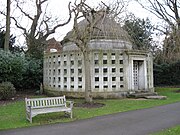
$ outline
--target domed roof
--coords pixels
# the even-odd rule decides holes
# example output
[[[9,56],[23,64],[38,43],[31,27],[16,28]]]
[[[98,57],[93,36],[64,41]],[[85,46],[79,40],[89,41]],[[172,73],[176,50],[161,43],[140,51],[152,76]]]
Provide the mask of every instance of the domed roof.
[[[100,15],[97,16],[97,22],[94,27],[92,34],[91,36],[89,32],[90,39],[101,39],[120,40],[130,42],[130,37],[127,32],[123,29],[119,23],[118,23],[112,18],[104,11],[102,11]],[[86,29],[88,24],[87,20],[84,19],[78,23],[79,29],[80,31],[79,36],[83,36],[85,32],[85,28]],[[69,31],[71,32],[68,32],[64,39],[64,43],[65,42],[69,41],[69,38],[73,37],[74,32],[73,31]]]

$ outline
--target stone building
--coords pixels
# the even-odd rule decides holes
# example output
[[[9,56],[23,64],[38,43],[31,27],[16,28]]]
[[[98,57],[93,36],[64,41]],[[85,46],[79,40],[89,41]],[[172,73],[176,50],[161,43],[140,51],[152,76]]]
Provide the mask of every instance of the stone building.
[[[132,47],[133,46],[127,33],[127,32],[122,29],[122,27],[107,15],[104,15],[99,21],[96,26],[98,28],[94,30],[89,43],[91,67],[91,93],[93,97],[113,98],[117,98],[125,96],[129,93],[142,92],[154,92],[153,79],[153,62],[151,53],[145,51],[139,50],[133,50]],[[44,87],[46,92],[51,94],[60,95],[64,94],[68,96],[75,97],[84,97],[85,86],[84,77],[84,67],[83,56],[81,52],[75,44],[67,40],[69,36],[73,33],[70,31],[66,36],[63,41],[63,48],[61,52],[45,53],[44,58]],[[82,29],[87,24],[84,20],[79,23],[79,25]]]

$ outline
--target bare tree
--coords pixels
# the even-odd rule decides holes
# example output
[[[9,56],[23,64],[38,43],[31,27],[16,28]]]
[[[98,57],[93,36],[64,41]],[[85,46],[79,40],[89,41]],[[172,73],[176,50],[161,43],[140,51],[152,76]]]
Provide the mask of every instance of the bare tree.
[[[23,3],[24,5],[26,1],[15,0],[17,9],[21,12],[24,17],[30,22],[30,27],[28,30],[26,26],[23,26],[19,21],[18,23],[18,19],[12,16],[11,17],[15,22],[16,27],[22,30],[25,37],[27,46],[28,48],[27,53],[31,55],[39,58],[42,57],[44,47],[46,39],[48,38],[48,36],[54,33],[56,29],[69,23],[71,18],[70,2],[68,6],[69,12],[69,17],[67,21],[63,23],[57,23],[53,26],[51,28],[52,22],[56,22],[54,21],[52,16],[47,16],[46,11],[47,13],[46,8],[44,9],[43,7],[46,7],[48,0],[35,0],[35,14],[28,13],[23,7]]]
[[[113,15],[110,17],[115,17],[119,13],[115,12],[113,13],[115,14],[110,13],[112,12],[111,8],[104,3],[102,3],[100,7],[95,8],[95,9],[86,4],[86,0],[80,0],[80,1],[78,4],[76,0],[74,4],[72,7],[72,12],[74,17],[73,22],[73,28],[71,32],[67,34],[67,36],[65,37],[64,41],[69,41],[76,44],[76,45],[80,50],[82,52],[84,61],[85,85],[85,98],[86,102],[92,102],[91,87],[91,73],[90,66],[91,68],[90,55],[90,49],[88,45],[90,41],[90,40],[95,37],[92,37],[95,29],[99,29],[100,28],[96,27],[97,23],[108,14],[109,14]],[[117,7],[116,11],[118,9]],[[68,34],[70,35],[69,37]]]
[[[7,6],[6,19],[6,32],[5,37],[4,50],[7,51],[9,50],[9,46],[10,34],[10,5],[11,1],[9,0],[7,0]]]
[[[166,58],[166,60],[173,61],[175,61],[179,59],[180,55],[180,1],[178,0],[141,0],[137,0],[142,6],[142,7],[146,9],[155,15],[160,19],[164,21],[167,25],[165,25],[165,27],[158,26],[156,29],[160,31],[166,35],[164,42],[163,53],[164,58]],[[146,6],[141,2],[145,2],[147,6]]]
[[[72,35],[68,40],[76,44],[82,53],[83,55],[84,60],[85,84],[85,98],[86,102],[90,102],[92,101],[91,90],[91,81],[90,64],[90,60],[89,56],[90,52],[88,45],[89,40],[90,42],[91,36],[91,35],[95,26],[99,19],[99,17],[97,17],[98,13],[97,11],[90,7],[85,3],[85,0],[81,0],[79,4],[75,1],[72,12],[74,16],[74,18],[73,22],[74,22],[73,26]],[[82,27],[78,25],[78,21],[82,19],[86,22],[86,26],[85,26],[83,31],[82,28]]]

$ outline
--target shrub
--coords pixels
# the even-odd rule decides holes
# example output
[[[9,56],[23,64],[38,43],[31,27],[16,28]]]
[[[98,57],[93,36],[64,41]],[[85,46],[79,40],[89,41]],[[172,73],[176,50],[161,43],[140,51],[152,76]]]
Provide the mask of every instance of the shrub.
[[[154,82],[155,86],[176,86],[180,85],[180,61],[172,63],[164,63],[158,64],[154,63]]]
[[[0,53],[0,83],[3,82],[7,82],[5,81],[11,82],[13,83],[15,87],[19,85],[18,84],[21,80],[22,82],[23,76],[24,71],[25,73],[25,67],[24,65],[25,61],[25,57],[21,54],[13,54],[9,52],[6,52],[1,50]]]
[[[5,81],[11,82],[14,84],[15,88],[19,90],[30,89],[35,89],[39,88],[41,83],[42,83],[43,73],[43,64],[42,59],[37,59],[27,56],[24,55],[26,54],[18,53],[14,53],[6,52],[2,50],[0,50],[0,83],[3,82],[7,82]]]
[[[15,95],[16,91],[13,84],[10,82],[3,82],[1,83],[0,84],[0,99],[6,100],[11,98]]]

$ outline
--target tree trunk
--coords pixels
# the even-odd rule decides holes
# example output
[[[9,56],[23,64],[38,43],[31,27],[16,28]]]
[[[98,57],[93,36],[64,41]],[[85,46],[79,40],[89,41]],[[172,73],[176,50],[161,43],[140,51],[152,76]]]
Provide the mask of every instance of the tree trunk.
[[[10,33],[10,0],[7,0],[7,11],[6,15],[7,13],[6,18],[6,31],[5,38],[4,49],[5,51],[9,51],[9,47]]]
[[[89,54],[90,52],[89,51],[85,51],[84,53],[83,51],[84,61],[84,68],[85,72],[84,70],[85,76],[85,98],[86,102],[92,102],[91,87],[91,67]]]

